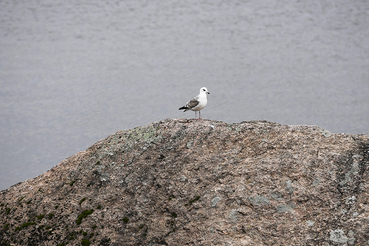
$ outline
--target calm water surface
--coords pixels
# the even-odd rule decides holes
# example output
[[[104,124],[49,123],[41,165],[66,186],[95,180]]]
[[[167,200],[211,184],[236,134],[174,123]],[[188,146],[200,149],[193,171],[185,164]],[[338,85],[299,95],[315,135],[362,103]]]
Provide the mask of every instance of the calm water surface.
[[[270,1],[213,1],[157,1],[135,0],[114,1],[28,0],[2,0],[0,6],[0,190],[43,173],[67,157],[90,146],[97,141],[117,131],[131,128],[167,118],[194,117],[193,112],[182,112],[177,109],[198,93],[199,87],[206,86],[211,93],[206,107],[202,112],[203,118],[225,121],[229,123],[261,119],[286,124],[301,124],[318,125],[334,133],[369,133],[369,1],[296,1],[284,0]]]

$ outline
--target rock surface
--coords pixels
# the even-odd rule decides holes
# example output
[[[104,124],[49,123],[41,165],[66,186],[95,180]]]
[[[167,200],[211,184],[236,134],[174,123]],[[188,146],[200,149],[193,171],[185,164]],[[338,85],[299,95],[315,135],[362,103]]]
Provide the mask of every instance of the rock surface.
[[[0,245],[190,245],[369,245],[369,135],[332,134],[317,126],[286,126],[264,121],[245,122],[234,124],[205,120],[168,119],[145,126],[118,132],[98,142],[85,151],[75,154],[40,176],[17,184],[0,192]]]

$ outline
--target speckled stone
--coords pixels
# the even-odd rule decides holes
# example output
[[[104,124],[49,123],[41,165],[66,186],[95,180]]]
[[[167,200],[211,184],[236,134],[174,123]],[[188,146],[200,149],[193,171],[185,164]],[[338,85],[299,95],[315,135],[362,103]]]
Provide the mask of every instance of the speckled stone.
[[[367,245],[369,232],[369,135],[334,134],[316,126],[287,126],[265,121],[242,122],[234,124],[205,120],[167,119],[150,125],[116,133],[98,142],[85,151],[73,155],[38,177],[17,184],[0,192],[0,245],[78,245],[82,243],[94,245],[307,245]]]

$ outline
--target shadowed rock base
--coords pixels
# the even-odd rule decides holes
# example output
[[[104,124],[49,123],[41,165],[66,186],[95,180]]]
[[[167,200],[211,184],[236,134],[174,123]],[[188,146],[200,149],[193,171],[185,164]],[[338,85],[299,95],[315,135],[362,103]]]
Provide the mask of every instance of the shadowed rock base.
[[[274,123],[262,121],[245,122],[234,124],[205,120],[168,119],[145,126],[118,132],[98,142],[85,151],[75,154],[40,176],[17,184],[0,193],[0,245],[190,245],[367,245],[369,238],[369,135],[332,134],[316,126],[284,126]]]

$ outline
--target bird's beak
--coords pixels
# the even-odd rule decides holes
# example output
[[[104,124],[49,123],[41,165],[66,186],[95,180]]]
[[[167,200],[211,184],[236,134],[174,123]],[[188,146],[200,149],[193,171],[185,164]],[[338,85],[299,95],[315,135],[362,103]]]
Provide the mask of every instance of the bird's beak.
[[[210,94],[210,92],[207,92],[207,94]]]

